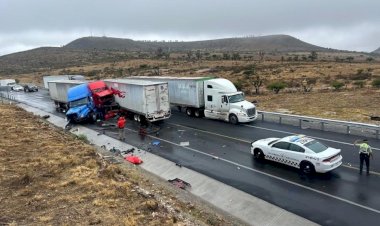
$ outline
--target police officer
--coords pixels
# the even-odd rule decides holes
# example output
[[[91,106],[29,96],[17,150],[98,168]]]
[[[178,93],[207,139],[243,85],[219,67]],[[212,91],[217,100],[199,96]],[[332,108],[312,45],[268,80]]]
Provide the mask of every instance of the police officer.
[[[360,174],[362,174],[363,165],[363,161],[365,161],[367,170],[367,175],[369,175],[369,173],[370,157],[372,154],[372,150],[370,146],[368,145],[368,141],[369,140],[365,139],[360,142],[359,140],[356,140],[354,143],[355,146],[359,147],[360,165]]]

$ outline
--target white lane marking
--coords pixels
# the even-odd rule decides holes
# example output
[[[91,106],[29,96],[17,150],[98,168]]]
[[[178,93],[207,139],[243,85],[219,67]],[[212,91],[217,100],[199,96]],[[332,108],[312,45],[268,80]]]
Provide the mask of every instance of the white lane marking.
[[[298,133],[293,133],[280,130],[266,128],[257,126],[247,125],[243,125],[243,126],[255,128],[265,130],[271,131],[278,132],[286,134],[293,135],[297,134]],[[351,143],[350,143],[339,141],[329,139],[318,137],[311,136],[307,135],[307,136],[315,139],[327,141],[342,144],[346,145],[355,146]],[[380,150],[380,148],[378,148],[372,147],[372,150]]]
[[[173,123],[166,123],[168,124],[177,126],[186,128],[201,132],[211,134],[218,136],[227,138],[243,142],[247,143],[251,143],[251,141],[246,140],[233,137],[232,137],[225,135],[220,134],[208,131],[198,129],[189,127],[187,126],[182,125]]]
[[[210,154],[185,146],[180,146],[182,145],[167,140],[150,135],[147,135],[147,136],[157,140],[160,140],[170,144],[190,150],[199,154],[205,155],[215,159],[217,159],[231,164],[263,175],[279,180],[310,191],[338,200],[373,212],[378,213],[380,214],[380,210],[379,210],[366,206],[360,204],[340,197],[309,187],[306,186],[295,182],[284,179],[274,175],[257,170],[226,159]],[[137,130],[126,128],[128,130],[135,132],[137,132]]]
[[[211,134],[218,136],[227,138],[247,143],[251,143],[251,141],[249,141],[241,139],[228,136],[212,132],[208,131],[201,130],[193,128],[186,126],[173,123],[168,123],[168,124],[186,128],[201,132]],[[344,164],[340,165],[343,167],[344,167],[357,170],[361,170],[359,168],[351,166]],[[245,126],[247,126],[261,129],[274,130],[272,129],[264,128],[260,127],[256,127],[248,125]],[[380,175],[380,173],[375,171],[370,171],[370,173],[378,175]],[[294,135],[294,133],[284,132],[286,131],[281,131],[275,130],[278,132],[288,133],[289,134]],[[309,136],[310,137],[317,139],[322,139],[324,138],[320,138]],[[342,143],[349,145],[354,145],[352,144],[341,142]],[[376,150],[378,150],[379,149],[373,148],[371,149]],[[338,141],[337,143],[339,143]]]

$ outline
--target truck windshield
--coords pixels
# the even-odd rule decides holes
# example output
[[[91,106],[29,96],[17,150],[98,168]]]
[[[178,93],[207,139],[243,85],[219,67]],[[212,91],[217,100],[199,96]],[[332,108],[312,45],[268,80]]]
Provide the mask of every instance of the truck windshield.
[[[85,98],[84,98],[70,102],[70,107],[75,107],[87,104],[88,102],[88,100],[86,96]]]
[[[244,101],[244,95],[242,94],[238,94],[234,95],[228,96],[229,103],[235,103],[239,102]]]

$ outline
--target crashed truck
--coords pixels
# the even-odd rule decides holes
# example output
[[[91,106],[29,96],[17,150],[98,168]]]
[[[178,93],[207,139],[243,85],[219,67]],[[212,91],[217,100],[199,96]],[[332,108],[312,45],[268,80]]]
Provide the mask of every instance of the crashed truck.
[[[65,112],[67,119],[73,122],[89,121],[94,122],[98,119],[102,119],[106,120],[115,116],[119,112],[119,107],[114,100],[114,95],[120,95],[120,93],[110,90],[103,81],[93,81],[93,82],[78,80],[59,80],[57,81],[48,81],[48,86],[50,95],[55,104],[56,110],[59,112]]]
[[[136,121],[141,122],[154,122],[163,120],[169,118],[171,115],[169,100],[168,86],[167,82],[159,82],[125,79],[106,79],[104,81],[107,85],[111,89],[122,94],[122,95],[115,95],[115,102],[120,106],[121,110]]]
[[[203,117],[221,120],[229,122],[233,124],[251,122],[257,119],[258,117],[255,105],[245,100],[244,93],[240,91],[238,91],[232,82],[226,79],[209,77],[174,77],[152,76],[133,76],[126,79],[162,82],[167,82],[169,86],[169,98],[170,104],[178,108],[179,110],[184,109],[188,116]]]

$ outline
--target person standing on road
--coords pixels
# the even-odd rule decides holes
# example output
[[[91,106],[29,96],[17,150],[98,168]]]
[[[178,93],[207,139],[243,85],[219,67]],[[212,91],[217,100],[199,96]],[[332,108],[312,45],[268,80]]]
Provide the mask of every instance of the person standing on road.
[[[125,140],[125,129],[124,131],[126,121],[124,117],[122,116],[120,116],[117,122],[117,124],[119,131],[119,140]]]
[[[362,141],[356,140],[354,143],[355,146],[359,147],[360,166],[360,172],[358,173],[362,174],[363,165],[363,161],[365,161],[367,170],[367,175],[369,175],[370,155],[371,157],[372,155],[372,150],[370,146],[368,145],[368,141],[369,140],[365,139]]]

